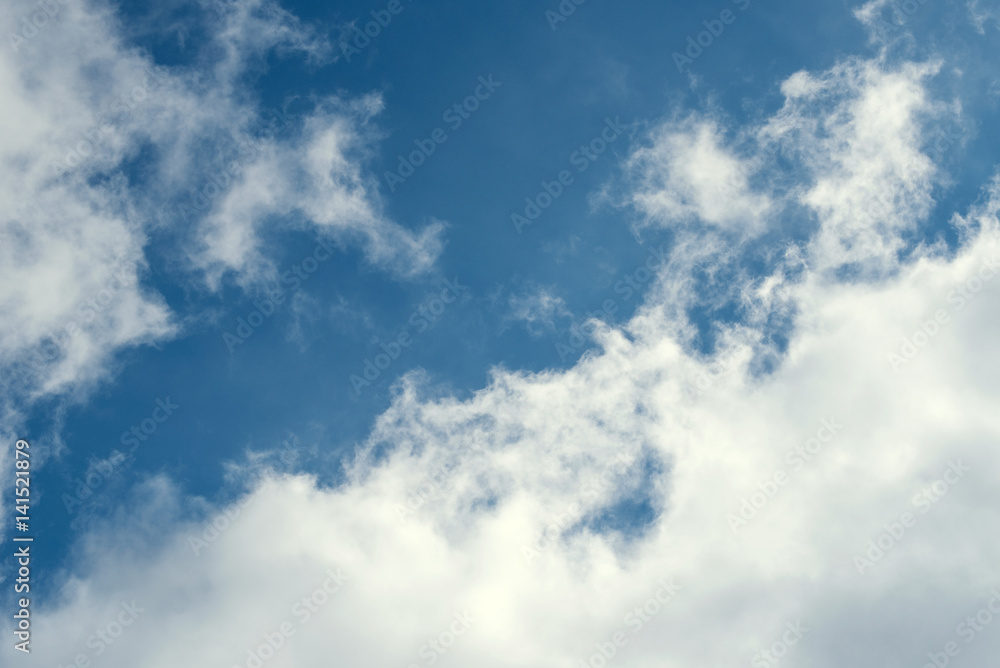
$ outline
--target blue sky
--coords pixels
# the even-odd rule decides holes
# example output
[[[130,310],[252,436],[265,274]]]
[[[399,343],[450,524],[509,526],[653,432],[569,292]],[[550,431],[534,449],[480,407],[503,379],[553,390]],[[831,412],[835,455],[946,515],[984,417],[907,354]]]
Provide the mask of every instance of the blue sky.
[[[640,595],[660,555],[685,536],[723,567],[732,556],[705,523],[728,498],[701,499],[693,489],[753,488],[770,450],[805,440],[834,409],[853,427],[851,446],[817,476],[826,500],[784,497],[774,525],[740,548],[761,562],[774,561],[868,540],[859,517],[883,518],[962,443],[981,462],[956,512],[988,508],[997,424],[976,410],[996,397],[989,337],[998,287],[988,282],[972,316],[932,337],[942,358],[905,382],[883,351],[943,306],[959,321],[948,286],[971,278],[995,247],[999,83],[996,68],[998,9],[978,0],[803,4],[777,1],[464,3],[460,2],[85,2],[54,0],[43,26],[23,32],[38,4],[20,1],[5,9],[1,83],[7,90],[0,254],[1,361],[5,374],[0,433],[29,440],[38,454],[32,516],[36,544],[38,654],[54,664],[72,660],[71,632],[118,594],[166,572],[205,520],[241,498],[302,512],[279,531],[258,502],[232,546],[192,566],[209,585],[178,605],[168,590],[143,593],[160,625],[176,611],[192,624],[217,611],[258,603],[315,586],[292,578],[259,585],[259,598],[239,598],[221,570],[243,542],[249,573],[270,563],[266,535],[302,563],[353,565],[359,581],[351,613],[361,620],[395,601],[418,618],[432,597],[477,598],[487,631],[443,661],[482,661],[505,642],[524,647],[494,665],[574,665],[615,626],[599,618],[584,585],[615,581],[619,595]],[[675,666],[758,659],[771,627],[747,622],[764,601],[786,616],[811,615],[816,643],[796,649],[809,665],[918,665],[924,653],[896,635],[949,626],[932,612],[936,584],[974,569],[948,602],[962,610],[993,577],[956,557],[933,570],[935,582],[907,561],[891,580],[846,595],[855,603],[866,593],[894,611],[904,593],[918,601],[919,620],[858,639],[867,652],[832,647],[827,640],[851,625],[851,605],[837,598],[838,566],[816,562],[823,591],[790,598],[753,567],[712,590],[694,546],[671,562],[692,584],[691,606],[670,615],[732,621],[731,650],[706,649],[667,634],[630,650],[636,667],[666,654]],[[476,564],[502,530],[517,536],[571,506],[574,489],[625,448],[629,470],[570,513],[557,550],[544,551],[553,597],[590,612],[551,619],[538,639],[507,615],[531,602],[531,576],[484,558],[462,582],[425,567],[435,553],[452,566]],[[402,529],[369,516],[379,498],[390,509],[442,462],[455,462],[438,504]],[[346,652],[360,665],[421,663],[416,622],[404,614],[401,631],[363,637]],[[160,665],[183,657],[135,636],[108,653],[106,665]],[[199,659],[247,666],[244,637],[221,626]],[[426,576],[418,591],[363,590],[363,579],[395,567]],[[53,335],[110,285],[113,272],[125,280],[49,358]],[[963,409],[947,404],[915,430],[905,415],[938,392],[970,398]],[[316,635],[269,665],[306,665],[329,647]],[[871,478],[855,509],[833,512],[852,470]],[[65,508],[81,477],[114,469],[78,507]],[[802,530],[832,515],[846,527],[820,539]],[[50,166],[84,143],[91,154],[55,175]],[[122,464],[129,430],[155,426]],[[419,163],[402,182],[386,176],[416,152]],[[891,473],[871,474],[872,438]],[[483,591],[484,583],[508,582],[519,598]],[[341,547],[325,549],[309,532],[336,536]],[[377,36],[358,42],[358,31],[381,18]],[[805,568],[784,584],[798,592],[809,577]],[[720,362],[739,371],[719,379],[709,371]],[[100,544],[120,547],[121,559],[100,557]],[[995,553],[971,538],[966,555]],[[265,614],[233,626],[267,628]],[[364,652],[377,636],[386,647]]]

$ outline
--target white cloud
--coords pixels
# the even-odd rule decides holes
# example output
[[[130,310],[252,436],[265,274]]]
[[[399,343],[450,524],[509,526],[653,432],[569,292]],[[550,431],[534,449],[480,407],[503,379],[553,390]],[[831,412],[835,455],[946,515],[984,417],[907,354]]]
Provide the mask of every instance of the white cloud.
[[[1000,25],[1000,11],[995,7],[986,7],[978,0],[970,0],[967,4],[972,23],[980,34],[985,34],[985,27],[990,22]]]
[[[248,68],[262,66],[262,61],[270,52],[275,51],[280,55],[297,52],[305,55],[310,62],[318,63],[337,58],[326,35],[321,34],[312,26],[305,23],[272,0],[208,0],[204,3],[215,40],[223,55],[214,62],[216,79],[234,87],[238,77],[243,76]]]
[[[505,317],[505,321],[523,322],[529,333],[533,336],[541,336],[544,332],[554,330],[556,318],[571,316],[563,299],[554,293],[551,288],[536,286],[519,293],[511,294],[507,301],[508,312]]]
[[[904,234],[915,232],[930,212],[937,167],[922,151],[923,127],[931,118],[945,116],[945,106],[930,101],[923,84],[940,67],[935,64],[908,64],[891,69],[876,61],[850,60],[817,77],[804,72],[793,75],[781,86],[787,103],[762,131],[763,138],[778,142],[796,158],[810,180],[799,188],[797,199],[820,219],[820,232],[811,244],[812,259],[820,269],[851,265],[870,271],[888,270],[895,265],[895,255],[905,244]]]
[[[7,3],[0,11],[0,32],[12,39],[0,52],[0,89],[5,93],[0,118],[0,257],[0,362],[9,396],[33,396],[84,388],[105,377],[117,350],[169,339],[179,327],[167,304],[150,286],[146,250],[150,235],[166,229],[183,241],[176,253],[189,258],[213,288],[229,273],[246,286],[266,276],[271,262],[256,236],[265,225],[300,227],[361,247],[371,264],[404,278],[430,268],[440,251],[443,224],[433,221],[417,233],[403,228],[383,215],[378,194],[367,181],[363,166],[373,133],[365,126],[382,104],[375,95],[355,100],[315,100],[280,136],[269,133],[250,86],[270,53],[303,55],[315,65],[334,57],[326,37],[269,0],[213,3],[191,21],[205,21],[208,40],[190,51],[197,62],[193,68],[157,66],[148,54],[128,44],[111,5],[54,0],[43,3]],[[194,191],[214,193],[203,210],[190,207]]]
[[[886,7],[890,6],[892,0],[870,0],[854,10],[854,15],[856,19],[871,30],[874,30]],[[877,33],[873,32],[873,35]]]
[[[784,361],[770,374],[747,373],[761,334],[755,322],[724,329],[715,365],[694,359],[677,342],[679,302],[692,298],[687,260],[674,258],[640,312],[621,330],[604,327],[597,334],[602,349],[566,371],[529,374],[496,370],[491,384],[467,400],[427,396],[419,378],[411,376],[377,424],[341,487],[318,488],[314,479],[263,473],[247,504],[196,557],[189,536],[204,536],[205,527],[183,523],[185,502],[164,478],[150,481],[111,528],[88,537],[77,574],[59,600],[35,612],[36,661],[54,665],[87,650],[86,638],[134,598],[143,615],[100,658],[104,666],[247,665],[248,652],[295,615],[296,601],[318,590],[337,567],[351,578],[264,664],[270,666],[356,665],[426,665],[420,649],[467,610],[476,620],[443,656],[441,665],[577,667],[621,631],[628,641],[613,661],[630,666],[746,665],[799,620],[809,629],[787,656],[788,665],[851,666],[921,665],[955,636],[955,622],[983,607],[997,581],[1000,458],[995,452],[1000,423],[995,407],[1000,361],[992,334],[1000,324],[1000,278],[981,279],[961,308],[950,297],[1000,254],[1000,185],[995,182],[969,214],[955,218],[964,242],[952,258],[921,248],[907,264],[893,260],[900,239],[927,212],[933,171],[919,151],[927,65],[888,70],[875,63],[850,63],[821,76],[800,74],[785,84],[788,103],[767,126],[767,134],[804,165],[799,187],[762,196],[744,184],[733,197],[749,206],[804,204],[816,213],[819,229],[809,243],[777,252],[775,276],[732,286],[762,312],[792,302],[798,316]],[[680,154],[727,169],[737,164],[708,125],[692,124],[684,137],[671,130],[639,153],[636,206],[656,216],[693,216],[730,230],[738,222],[734,200],[708,201],[716,186],[701,168],[680,176]],[[906,511],[918,521],[862,575],[855,560]],[[889,359],[942,308],[950,318],[897,370]],[[958,461],[970,467],[925,514],[913,500]],[[697,257],[719,271],[734,258],[715,236],[691,232],[673,252],[682,254],[701,239],[714,246]],[[654,520],[635,528],[616,520],[616,506],[646,502]],[[878,267],[865,281],[840,282],[826,270],[848,261]],[[984,665],[997,651],[986,633],[961,651],[967,665]],[[858,223],[859,211],[892,195],[885,223],[872,229]],[[758,492],[770,496],[736,534],[730,516]],[[653,603],[666,577],[681,588],[668,604]],[[780,270],[791,265],[805,267],[793,281]],[[648,622],[632,611],[649,603]],[[535,547],[529,563],[521,547]]]
[[[685,223],[697,222],[710,224],[737,235],[754,235],[763,229],[770,206],[767,196],[753,192],[750,183],[754,171],[752,162],[741,158],[726,144],[715,121],[693,118],[666,123],[653,134],[651,145],[633,152],[628,167],[640,180],[630,202],[652,223],[671,227]]]
[[[382,106],[381,98],[369,96],[350,103],[327,99],[306,119],[299,138],[288,141],[270,141],[252,150],[250,158],[233,177],[233,185],[214,202],[210,202],[201,233],[203,252],[198,260],[215,284],[225,271],[236,271],[245,282],[272,277],[273,268],[260,248],[259,230],[275,218],[297,213],[308,221],[322,234],[329,235],[345,243],[357,243],[364,248],[370,261],[398,276],[407,277],[429,270],[443,249],[442,234],[445,224],[433,220],[419,233],[409,232],[381,214],[378,194],[366,180],[358,155],[367,149],[365,142],[371,131],[365,127]]]
[[[468,610],[477,621],[449,652],[446,661],[487,666],[576,665],[620,629],[629,639],[619,658],[624,665],[728,665],[749,663],[756,652],[781,636],[785,622],[801,620],[810,631],[791,656],[801,664],[880,666],[890,657],[915,665],[950,638],[958,613],[975,612],[996,582],[990,577],[1000,546],[987,530],[996,520],[999,461],[993,447],[1000,425],[991,409],[1000,361],[981,334],[1000,324],[991,303],[1000,297],[1000,281],[992,282],[903,370],[894,373],[885,357],[1000,246],[995,221],[954,262],[926,259],[883,285],[839,285],[813,279],[795,288],[803,310],[802,329],[779,372],[755,381],[740,373],[721,375],[690,405],[679,409],[681,389],[705,371],[657,333],[656,312],[646,311],[630,328],[634,343],[609,331],[603,352],[565,373],[536,376],[499,373],[494,383],[468,402],[420,399],[418,387],[409,386],[375,428],[370,445],[390,445],[388,460],[354,467],[354,482],[336,490],[318,490],[309,478],[267,478],[228,528],[195,557],[188,539],[203,527],[182,527],[161,551],[109,557],[122,538],[101,534],[63,605],[37,619],[38,660],[65,661],[121,602],[136,599],[144,615],[101,660],[106,665],[239,664],[291,614],[293,603],[322,585],[327,569],[342,568],[351,580],[266,665],[319,665],[333,653],[351,665],[423,664],[417,653],[427,638],[445,631],[454,612]],[[564,530],[554,546],[537,543],[548,524],[586,520],[637,490],[662,511],[646,535],[630,540],[590,529]],[[726,517],[778,470],[792,470],[784,454],[815,436],[824,419],[843,423],[835,437],[734,536]],[[906,510],[920,522],[862,576],[852,560]],[[629,611],[653,597],[661,577],[673,577],[682,590],[636,635],[625,620]],[[974,467],[925,515],[910,499],[947,470],[951,459]],[[626,474],[609,473],[610,487],[598,479],[621,451],[638,461]],[[166,513],[179,502],[158,487],[150,504]],[[394,506],[423,498],[423,505],[402,521]],[[644,483],[640,461],[663,470]],[[420,495],[427,477],[435,479],[440,493]],[[124,524],[122,536],[142,535],[142,526]],[[897,613],[901,595],[912,603],[905,619]],[[540,549],[529,564],[521,553],[525,544]],[[968,654],[992,649],[985,637]],[[679,426],[679,410],[688,412],[689,429]]]
[[[128,187],[120,174],[113,174],[101,185],[92,185],[87,178],[122,161],[129,151],[126,146],[138,131],[136,118],[154,85],[146,72],[149,62],[125,48],[110,30],[103,12],[87,12],[76,2],[52,3],[59,11],[24,43],[0,51],[0,84],[5,92],[0,137],[0,297],[0,307],[6,315],[0,327],[0,365],[15,376],[9,396],[27,392],[58,392],[101,378],[110,354],[117,349],[163,339],[175,330],[168,310],[160,297],[143,287],[147,227],[129,202]],[[26,4],[6,4],[0,15],[4,35],[23,30],[17,19],[39,7]],[[76,168],[56,168],[68,162]]]

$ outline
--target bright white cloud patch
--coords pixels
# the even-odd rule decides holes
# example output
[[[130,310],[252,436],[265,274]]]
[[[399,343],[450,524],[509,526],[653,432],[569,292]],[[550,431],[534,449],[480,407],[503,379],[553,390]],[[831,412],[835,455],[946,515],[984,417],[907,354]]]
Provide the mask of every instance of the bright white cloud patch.
[[[641,185],[632,195],[632,204],[648,217],[669,226],[696,221],[709,224],[737,234],[752,234],[761,230],[769,205],[768,197],[751,191],[749,180],[752,175],[751,162],[740,158],[727,147],[714,121],[691,119],[677,123],[668,123],[654,133],[651,145],[634,152],[629,167],[640,175]]]
[[[909,64],[888,71],[876,61],[851,61],[817,77],[803,71],[791,77],[781,86],[787,104],[762,132],[763,136],[787,146],[813,180],[797,194],[799,201],[815,213],[821,222],[819,233],[812,245],[813,260],[822,268],[852,265],[876,271],[894,266],[896,254],[905,244],[904,234],[914,232],[930,211],[936,166],[922,150],[924,124],[934,117],[944,115],[943,107],[929,100],[922,82],[935,73],[937,66]]]
[[[11,389],[21,386],[41,392],[54,392],[99,378],[109,354],[117,348],[157,340],[174,332],[170,316],[161,298],[142,287],[145,262],[143,251],[148,226],[129,203],[127,183],[113,170],[126,157],[142,128],[154,96],[166,86],[148,61],[123,47],[103,12],[87,12],[76,2],[51,3],[57,14],[52,19],[36,5],[9,2],[0,12],[3,35],[27,33],[31,38],[0,51],[0,84],[5,92],[0,133],[0,304],[4,317],[0,329],[0,363],[9,373],[15,360],[27,360]],[[19,20],[36,9],[46,21],[42,26],[26,32]],[[98,172],[113,176],[100,186],[87,180]]]
[[[424,396],[419,378],[406,382],[349,470],[349,482],[334,489],[319,489],[313,479],[265,472],[242,506],[214,519],[214,527],[179,525],[163,539],[162,526],[175,524],[186,504],[163,478],[137,489],[136,514],[87,539],[76,578],[48,608],[36,611],[37,661],[57,666],[81,652],[107,666],[254,665],[263,655],[267,666],[396,665],[558,666],[605,665],[594,655],[615,653],[611,666],[771,665],[762,649],[792,666],[920,666],[952,640],[960,643],[963,665],[985,665],[996,656],[995,632],[958,635],[957,622],[987,606],[1000,582],[996,575],[1000,417],[995,409],[1000,362],[993,335],[1000,324],[1000,184],[990,184],[979,204],[955,220],[964,241],[953,257],[925,249],[903,265],[895,260],[902,238],[929,212],[933,169],[922,152],[923,115],[934,108],[923,87],[930,65],[888,69],[877,61],[851,61],[820,75],[801,73],[785,82],[786,105],[757,133],[803,166],[796,182],[774,172],[769,193],[757,192],[717,126],[701,122],[665,126],[629,162],[638,184],[629,198],[641,214],[663,222],[699,220],[726,231],[760,230],[771,212],[800,204],[815,217],[818,230],[804,245],[775,252],[773,276],[732,286],[762,314],[791,302],[798,316],[786,355],[771,375],[748,372],[762,334],[754,321],[725,329],[715,360],[697,361],[677,343],[679,301],[690,300],[689,260],[676,259],[664,268],[648,302],[624,328],[599,330],[600,351],[566,371],[529,374],[498,371],[489,385],[467,401]],[[320,126],[304,140],[319,153],[314,174],[325,173],[340,136]],[[731,260],[716,237],[692,229],[673,252],[680,253],[705,240],[715,271]],[[136,618],[112,645],[87,639],[135,611]],[[840,282],[827,270],[847,264],[868,268],[867,281]],[[348,182],[339,196],[363,211]],[[881,202],[877,225],[862,215]],[[792,264],[803,269],[793,281],[781,269]],[[143,535],[157,535],[155,547],[142,546]]]

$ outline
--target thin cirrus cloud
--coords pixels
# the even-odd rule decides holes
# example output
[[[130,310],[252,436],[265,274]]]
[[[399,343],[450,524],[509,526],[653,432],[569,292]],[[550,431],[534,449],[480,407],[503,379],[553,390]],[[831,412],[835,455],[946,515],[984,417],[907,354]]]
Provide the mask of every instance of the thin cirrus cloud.
[[[408,375],[337,487],[320,486],[313,477],[247,465],[255,484],[213,529],[184,520],[193,505],[165,475],[136,487],[130,508],[81,541],[76,571],[59,598],[37,613],[38,660],[56,664],[86,650],[92,629],[135,600],[143,617],[101,659],[105,666],[253,665],[266,653],[268,666],[357,665],[424,665],[430,658],[481,666],[597,666],[612,651],[620,666],[768,665],[761,650],[781,646],[799,666],[917,666],[955,637],[955,621],[980,610],[996,589],[998,479],[996,387],[1000,361],[990,335],[999,326],[1000,180],[983,184],[980,200],[949,219],[961,242],[953,251],[917,244],[906,257],[899,252],[930,215],[936,174],[925,147],[939,105],[927,88],[937,65],[847,58],[824,72],[800,72],[782,82],[785,105],[759,126],[732,129],[700,117],[663,123],[627,159],[624,201],[646,223],[680,228],[677,244],[636,316],[620,327],[596,327],[598,350],[567,370],[533,374],[496,369],[488,385],[465,400],[433,392],[419,374]],[[685,310],[699,296],[696,266],[705,282],[736,276],[724,289],[744,302],[752,318],[721,328],[714,356],[703,360],[684,345]],[[763,278],[725,272],[789,210],[809,218],[813,234],[774,250]],[[770,313],[792,308],[796,321],[780,363],[767,374],[753,367]],[[366,201],[350,178],[334,202],[316,200],[311,218],[340,203],[363,219]],[[996,652],[985,635],[963,648],[963,661],[981,666]],[[791,169],[769,158],[755,159],[725,136],[762,147],[772,143]],[[341,145],[342,134],[306,130],[302,146]],[[320,151],[319,167],[304,174],[326,174],[334,151]],[[864,214],[877,206],[879,225],[863,224]],[[209,224],[225,227],[225,201]],[[259,205],[281,210],[280,196]]]
[[[557,320],[564,319],[571,315],[563,299],[553,292],[553,288],[541,286],[529,286],[518,292],[510,295],[507,300],[507,312],[504,317],[505,322],[522,323],[531,336],[540,336],[547,331],[555,330]]]

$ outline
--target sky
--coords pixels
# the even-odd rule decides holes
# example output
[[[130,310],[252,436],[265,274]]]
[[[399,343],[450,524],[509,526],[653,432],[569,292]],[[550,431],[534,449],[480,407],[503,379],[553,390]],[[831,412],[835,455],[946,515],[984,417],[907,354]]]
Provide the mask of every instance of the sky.
[[[407,0],[364,2],[12,0],[0,8],[0,435],[2,666],[261,667],[359,666],[687,667],[706,666],[986,667],[1000,651],[999,414],[1000,312],[1000,71],[1000,6],[983,0],[850,2],[581,0],[489,3]],[[29,470],[28,513],[15,489]],[[17,559],[31,539],[28,579]]]

